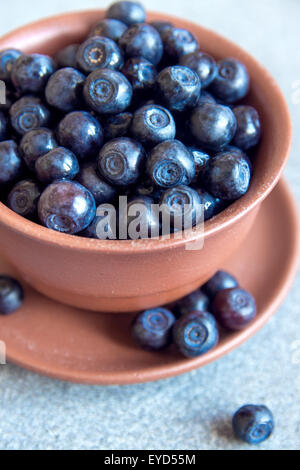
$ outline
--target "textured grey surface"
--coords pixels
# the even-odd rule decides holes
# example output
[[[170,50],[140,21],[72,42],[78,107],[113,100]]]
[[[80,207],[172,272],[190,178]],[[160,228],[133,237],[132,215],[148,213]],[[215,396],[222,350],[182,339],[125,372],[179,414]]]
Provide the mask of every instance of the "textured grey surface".
[[[35,375],[12,365],[0,366],[0,449],[236,449],[246,449],[249,447],[234,440],[231,433],[230,418],[235,409],[246,402],[264,403],[270,406],[276,416],[276,430],[270,440],[261,445],[260,449],[300,449],[300,327],[299,316],[300,294],[300,276],[281,309],[265,328],[243,346],[226,357],[202,369],[177,378],[143,385],[120,387],[88,387],[59,382]],[[295,129],[294,144],[286,174],[300,202],[300,56],[299,52],[300,32],[299,28],[300,0],[253,0],[249,2],[234,0],[212,0],[205,2],[190,0],[146,0],[145,4],[153,10],[160,10],[196,21],[219,32],[236,41],[263,62],[279,82],[290,106]],[[1,1],[0,28],[1,34],[30,20],[62,11],[108,5],[108,1],[53,0],[46,2],[27,0],[25,10],[23,0]]]

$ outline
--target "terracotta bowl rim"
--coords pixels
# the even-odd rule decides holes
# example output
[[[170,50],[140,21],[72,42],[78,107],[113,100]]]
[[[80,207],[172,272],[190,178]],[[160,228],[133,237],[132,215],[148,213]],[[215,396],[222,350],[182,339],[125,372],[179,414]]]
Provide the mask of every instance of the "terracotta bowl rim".
[[[163,19],[181,23],[181,27],[187,28],[191,25],[208,35],[234,48],[247,59],[247,63],[252,63],[271,85],[273,97],[277,107],[285,117],[282,123],[282,131],[281,136],[274,135],[274,139],[285,136],[284,151],[275,168],[269,175],[268,185],[261,184],[260,190],[255,193],[250,189],[247,194],[235,202],[215,217],[205,222],[204,231],[204,237],[207,238],[232,225],[260,204],[264,200],[277,184],[283,171],[289,156],[292,139],[292,128],[291,119],[287,104],[280,88],[270,73],[251,55],[235,43],[216,32],[190,21],[162,13],[148,12],[150,19]],[[25,237],[34,238],[41,242],[67,249],[82,251],[130,253],[131,254],[148,251],[169,249],[198,239],[203,236],[202,230],[198,233],[189,229],[183,239],[176,239],[172,236],[166,239],[124,240],[102,240],[92,239],[56,232],[24,218],[11,210],[0,201],[0,222]],[[91,9],[70,12],[43,18],[13,30],[0,38],[0,48],[3,41],[7,48],[11,39],[27,31],[31,33],[36,28],[55,26],[57,19],[71,21],[80,15],[103,14],[103,9]]]

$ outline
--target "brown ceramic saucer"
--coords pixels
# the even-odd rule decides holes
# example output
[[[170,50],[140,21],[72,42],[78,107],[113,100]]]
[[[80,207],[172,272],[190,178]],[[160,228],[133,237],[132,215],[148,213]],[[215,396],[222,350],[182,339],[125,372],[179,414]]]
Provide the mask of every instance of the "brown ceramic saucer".
[[[150,353],[139,349],[132,343],[130,335],[131,314],[108,315],[79,310],[57,303],[26,287],[26,299],[22,310],[8,317],[0,317],[0,339],[6,343],[8,360],[33,371],[53,377],[74,382],[104,385],[113,384],[129,384],[156,380],[180,374],[202,366],[219,358],[237,347],[259,330],[276,311],[288,292],[297,269],[299,253],[299,238],[298,209],[286,184],[282,180],[272,193],[263,203],[253,228],[243,245],[229,262],[222,267],[236,275],[242,285],[253,293],[257,301],[259,314],[254,323],[245,330],[236,334],[225,334],[216,348],[207,354],[194,360],[185,360],[173,349],[160,353]],[[0,260],[0,273],[14,272],[5,261]]]

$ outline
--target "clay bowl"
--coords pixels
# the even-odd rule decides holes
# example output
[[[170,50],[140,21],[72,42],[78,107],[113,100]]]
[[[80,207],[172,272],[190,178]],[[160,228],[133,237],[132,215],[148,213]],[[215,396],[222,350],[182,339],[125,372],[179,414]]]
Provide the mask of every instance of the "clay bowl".
[[[2,205],[0,212],[0,235],[2,251],[23,278],[38,291],[54,299],[70,305],[97,311],[130,312],[171,302],[192,291],[208,279],[239,247],[254,223],[261,204],[277,183],[288,158],[291,141],[291,123],[286,103],[276,82],[258,62],[235,44],[213,32],[193,23],[161,14],[148,14],[150,20],[161,18],[171,20],[177,25],[188,29],[198,37],[202,49],[218,58],[232,56],[244,62],[248,68],[252,81],[251,93],[247,101],[258,109],[263,123],[263,139],[255,158],[254,171],[251,187],[247,194],[205,225],[203,249],[187,250],[185,239],[122,241],[107,241],[91,240],[54,232],[24,219]],[[104,14],[101,9],[67,14],[45,19],[18,29],[0,39],[0,48],[17,47],[26,52],[39,52],[51,55],[67,44],[83,40],[91,28]],[[199,239],[203,234],[190,232],[187,237],[191,241]]]

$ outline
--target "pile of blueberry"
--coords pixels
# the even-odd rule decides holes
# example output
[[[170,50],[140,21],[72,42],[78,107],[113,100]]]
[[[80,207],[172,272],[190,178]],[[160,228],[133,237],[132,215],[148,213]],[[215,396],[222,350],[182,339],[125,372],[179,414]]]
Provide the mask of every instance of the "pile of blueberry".
[[[17,213],[49,228],[65,233],[96,237],[96,207],[107,202],[117,207],[118,196],[125,195],[149,209],[149,226],[155,222],[149,208],[154,203],[165,203],[173,210],[173,205],[188,204],[204,207],[204,220],[209,219],[248,191],[253,166],[245,152],[258,144],[261,133],[260,118],[253,107],[238,103],[248,94],[250,82],[246,67],[233,57],[217,61],[201,50],[197,40],[190,32],[163,21],[146,23],[145,9],[137,2],[122,1],[113,4],[106,12],[106,18],[95,25],[88,37],[82,44],[72,44],[59,51],[54,58],[39,54],[26,54],[14,49],[0,51],[0,79],[6,83],[7,99],[0,111],[0,199]]]
[[[214,348],[219,340],[219,327],[229,331],[238,331],[243,329],[251,323],[256,316],[256,302],[252,295],[240,287],[235,277],[224,271],[218,271],[202,288],[193,292],[180,300],[169,309],[165,308],[157,308],[140,313],[134,320],[132,328],[133,337],[137,344],[146,349],[154,351],[165,349],[173,343],[184,357],[191,358],[199,356]]]

